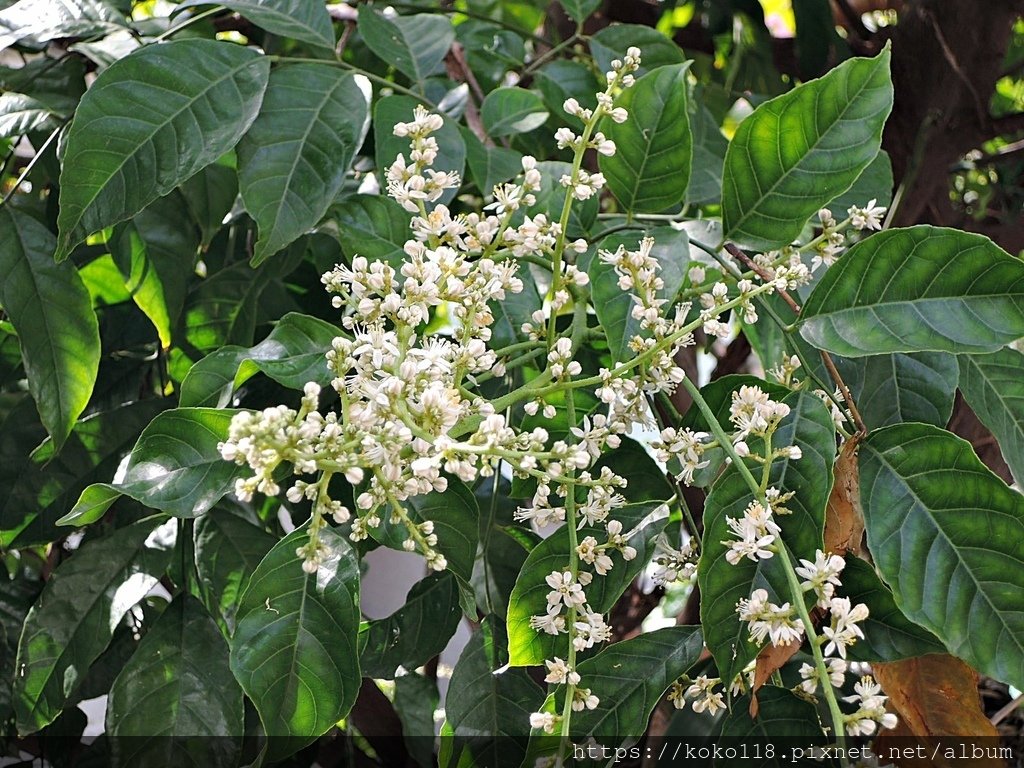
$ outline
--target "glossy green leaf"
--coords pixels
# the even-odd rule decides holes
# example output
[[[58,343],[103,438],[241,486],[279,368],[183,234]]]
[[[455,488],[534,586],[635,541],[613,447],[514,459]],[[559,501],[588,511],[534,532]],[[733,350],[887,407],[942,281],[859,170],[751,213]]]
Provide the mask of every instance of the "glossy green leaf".
[[[657,68],[638,79],[634,86],[625,91],[616,103],[627,109],[631,117],[623,123],[617,123],[606,117],[601,124],[602,131],[617,145],[613,156],[599,156],[599,166],[607,180],[608,187],[626,211],[656,213],[680,203],[684,198],[689,183],[693,146],[688,114],[687,77],[688,63]]]
[[[238,195],[238,178],[234,169],[218,164],[208,166],[181,184],[180,189],[184,200],[202,233],[202,245],[207,246],[222,226],[225,218],[232,208]]]
[[[161,526],[151,518],[117,530],[106,537],[85,543],[72,557],[58,567],[28,615],[19,645],[14,695],[18,731],[23,734],[34,732],[54,721],[85,675],[90,665],[105,649],[124,614],[148,593],[166,570],[174,545],[177,522],[171,520]]]
[[[9,92],[0,95],[0,138],[11,138],[39,130],[52,130],[58,126],[52,113],[44,104],[29,96],[22,94]]]
[[[51,231],[29,216],[4,205],[0,215],[0,272],[5,276],[0,283],[0,304],[17,331],[30,392],[35,400],[43,423],[59,448],[89,401],[97,375],[101,351],[97,320],[87,291],[74,266],[55,264],[52,257],[56,243]]]
[[[364,677],[395,679],[395,671],[400,666],[408,670],[416,669],[444,650],[458,626],[461,617],[458,586],[455,577],[449,572],[430,574],[411,588],[402,607],[386,618],[369,622],[364,648],[360,655],[360,666]]]
[[[410,142],[408,138],[393,136],[393,126],[400,122],[411,122],[414,118],[414,109],[421,104],[416,98],[403,95],[391,95],[378,100],[373,109],[373,127],[376,164],[382,190],[386,188],[386,173],[400,153],[408,161],[410,153]],[[446,118],[441,128],[432,134],[438,144],[438,154],[433,165],[434,170],[463,174],[466,160],[466,145],[455,121]],[[455,198],[456,190],[449,189],[440,197],[439,202],[446,204]],[[409,238],[406,234],[401,242]]]
[[[621,60],[629,47],[640,47],[642,54],[641,66],[637,73],[639,77],[656,68],[663,66],[683,63],[685,59],[682,49],[664,34],[650,27],[636,24],[612,24],[601,29],[590,38],[591,53],[598,69],[602,74],[611,70],[611,62],[616,59]]]
[[[982,422],[996,437],[1000,451],[1018,485],[1024,484],[1024,355],[1014,349],[1007,348],[990,355],[962,355],[957,358],[959,365],[959,386],[968,404]]]
[[[22,65],[15,68],[7,67],[0,67],[0,90],[24,94],[45,105],[48,110],[62,117],[67,117],[72,114],[85,90],[84,74],[86,69],[80,57],[66,56],[56,60],[45,57],[30,59]]]
[[[549,589],[544,579],[553,572],[566,570],[568,563],[568,531],[564,525],[532,549],[523,566],[509,600],[508,627],[510,662],[513,666],[538,665],[564,651],[566,637],[540,633],[529,625],[531,617],[545,614]],[[620,553],[612,552],[613,568],[604,577],[596,577],[585,590],[590,608],[599,613],[608,612],[643,568],[653,550],[655,537],[663,530],[668,519],[666,507],[656,501],[625,505],[615,510],[608,518],[621,521],[625,532],[640,528],[630,539],[630,545],[638,551],[634,560],[624,561]],[[600,542],[606,540],[607,534],[601,529],[585,526],[578,533],[579,538],[592,534]],[[593,570],[584,564],[583,569]]]
[[[172,332],[182,311],[200,240],[198,228],[193,222],[182,196],[176,192],[156,201],[129,221],[117,226],[107,244],[134,301],[155,326],[164,349],[170,346]]]
[[[367,46],[380,59],[394,67],[420,86],[421,90],[427,77],[443,71],[442,62],[455,38],[455,32],[448,17],[438,14],[419,14],[407,16],[386,17],[372,6],[364,5],[359,7],[358,30]]]
[[[186,301],[183,323],[187,342],[200,351],[207,353],[216,351],[226,345],[252,345],[262,296],[270,284],[272,276],[264,269],[254,270],[247,262],[239,262],[220,270],[199,282],[190,293]]]
[[[19,41],[40,46],[51,40],[64,37],[86,37],[114,32],[125,28],[125,18],[109,3],[98,0],[20,0],[0,11],[0,51]]]
[[[849,208],[854,206],[863,207],[873,200],[875,204],[884,207],[889,207],[893,197],[894,183],[892,164],[887,152],[881,149],[874,159],[846,192],[830,202],[826,207],[840,221],[848,217]]]
[[[115,484],[95,484],[86,488],[75,507],[57,523],[64,525],[85,525],[99,518],[120,494],[126,495],[150,507],[180,517],[192,518],[203,514],[234,488],[235,479],[247,475],[249,470],[222,459],[217,448],[218,443],[226,439],[231,418],[238,411],[227,409],[197,408],[177,408],[160,413],[145,429],[132,450],[123,479]]]
[[[549,216],[552,211],[561,211],[567,190],[559,180],[565,175],[571,174],[572,167],[570,163],[558,161],[540,161],[536,167],[542,173],[541,189],[535,193],[536,203],[527,209],[528,215],[534,216],[541,212]],[[585,201],[577,201],[572,205],[567,233],[572,238],[584,236],[597,219],[599,206],[598,196],[593,196]]]
[[[580,24],[590,16],[601,4],[601,0],[560,0],[560,3],[567,14],[575,21]]]
[[[332,23],[325,4],[308,0],[220,0],[217,4],[236,12],[267,31],[286,38],[292,38],[319,46],[333,49],[335,45],[335,37]],[[178,5],[176,10],[199,5],[212,5],[208,0],[189,0]]]
[[[634,251],[639,250],[641,238],[647,236],[655,240],[650,254],[662,267],[659,273],[664,285],[657,295],[668,302],[665,312],[673,312],[672,303],[684,283],[689,265],[688,237],[685,232],[667,227],[661,227],[642,233],[633,232],[613,234],[603,239],[598,246],[598,255],[591,260],[588,269],[593,305],[608,342],[610,353],[614,361],[625,362],[635,357],[637,353],[628,346],[635,335],[648,337],[650,333],[641,329],[640,322],[631,315],[636,304],[632,293],[621,290],[618,286],[619,278],[613,266],[602,261],[599,252],[606,251],[613,253],[620,247]]]
[[[463,129],[461,132],[466,144],[468,169],[473,181],[484,196],[490,196],[495,185],[509,180],[522,172],[522,154],[509,148],[498,146],[488,147],[468,129]]]
[[[96,413],[77,422],[58,454],[52,438],[35,447],[35,440],[26,440],[13,429],[5,429],[0,437],[0,485],[9,491],[0,502],[0,548],[7,549],[49,543],[65,534],[57,529],[56,521],[72,507],[84,489],[91,483],[111,478],[145,426],[161,411],[172,403],[164,399],[151,399],[130,404],[108,411]]]
[[[182,407],[202,406],[207,407],[224,407],[229,404],[235,391],[257,372],[261,372],[285,387],[301,390],[307,382],[314,381],[326,387],[334,376],[328,369],[325,355],[340,330],[325,321],[306,315],[290,313],[281,318],[266,339],[249,349],[233,346],[222,347],[193,365],[181,385],[180,403]]]
[[[113,765],[143,768],[173,765],[233,765],[240,755],[243,726],[242,692],[229,670],[227,645],[216,624],[195,597],[184,593],[176,597],[145,636],[114,682],[107,700],[105,727],[110,742]]]
[[[815,746],[823,746],[829,742],[824,733],[815,705],[784,688],[769,685],[759,689],[757,693],[758,709],[756,719],[750,716],[750,695],[744,696],[733,703],[730,713],[722,723],[721,738],[726,739],[730,745],[747,745],[750,749],[751,760],[743,760],[744,765],[757,766],[775,766],[792,765],[793,758],[787,750],[773,749],[770,756],[764,745],[776,745],[782,743],[798,745],[808,750]],[[724,768],[731,763],[726,760],[715,760],[715,765]]]
[[[869,610],[869,616],[861,625],[866,637],[848,648],[849,659],[870,662],[888,662],[933,653],[945,653],[945,647],[932,633],[909,620],[899,609],[891,592],[882,582],[870,564],[852,555],[846,555],[846,565],[841,575],[842,586],[837,589],[837,594],[850,599],[852,605],[865,604]]]
[[[939,636],[951,653],[963,659],[983,673],[1021,688],[1024,684],[1024,498],[988,470],[974,454],[969,443],[936,427],[918,424],[899,424],[871,433],[860,448],[859,463],[861,497],[869,547],[882,578],[889,584],[902,614]]]
[[[878,153],[882,128],[891,108],[893,95],[889,69],[890,53],[888,48],[872,59],[849,59],[821,78],[799,85],[793,90],[759,105],[739,126],[726,153],[723,181],[722,209],[725,237],[762,250],[790,244],[800,233],[810,216],[852,186]]]
[[[222,619],[226,627],[233,633],[239,600],[252,574],[265,556],[276,543],[277,538],[260,527],[225,508],[215,507],[195,521],[193,536],[196,569],[200,593],[207,606]]]
[[[600,702],[597,708],[574,713],[571,723],[573,737],[583,740],[592,735],[603,743],[618,746],[624,740],[637,740],[646,730],[650,714],[672,682],[687,672],[700,658],[704,646],[700,626],[675,626],[660,629],[607,646],[596,655],[581,662],[577,667],[581,680],[580,685],[598,694]]]
[[[564,101],[571,97],[576,98],[584,108],[592,109],[597,105],[594,93],[599,85],[593,71],[581,61],[555,59],[544,64],[533,75],[533,83],[541,93],[550,113],[562,116]]]
[[[346,715],[354,702],[361,682],[356,639],[359,622],[359,565],[354,552],[342,535],[327,527],[320,532],[320,542],[327,552],[316,574],[306,574],[295,550],[308,541],[308,533],[304,528],[287,535],[266,556],[253,575],[239,605],[237,627],[231,642],[231,670],[259,712],[268,741],[267,758],[278,759],[313,741]]]
[[[439,705],[439,694],[436,681],[423,675],[412,672],[394,680],[394,695],[392,703],[402,725],[402,733],[406,748],[421,768],[431,768],[435,767],[434,748],[434,714]]]
[[[42,587],[41,583],[23,576],[0,581],[0,661],[0,718],[7,722],[14,716],[12,692],[16,669],[15,664],[19,640],[25,620]]]
[[[252,49],[225,42],[205,40],[184,40],[144,47],[107,68],[83,97],[67,136],[60,191],[58,260],[65,258],[73,247],[93,232],[131,217],[231,149],[256,118],[268,79],[270,60]]]
[[[873,429],[899,422],[919,422],[945,426],[951,416],[958,376],[957,359],[946,353],[920,352],[907,354],[897,353],[853,359],[838,358],[835,362],[869,428]]]
[[[478,541],[479,510],[476,498],[466,485],[455,478],[449,477],[447,489],[443,492],[435,492],[410,498],[405,505],[411,519],[417,523],[429,520],[433,522],[438,541],[436,548],[447,560],[447,570],[453,573],[463,584],[468,585],[471,579]],[[399,550],[403,550],[403,542],[409,537],[404,525],[391,524],[385,517],[383,526],[370,533],[387,546]]]
[[[352,160],[362,143],[369,125],[370,84],[366,79],[329,64],[297,64],[275,69],[271,75],[259,115],[238,146],[239,185],[243,202],[257,223],[259,232],[252,259],[253,266],[280,250],[316,225],[340,192]]]
[[[684,201],[690,204],[701,204],[720,200],[722,191],[722,179],[725,155],[728,148],[728,141],[722,133],[718,122],[704,104],[698,101],[696,89],[694,95],[688,102],[689,118],[693,144],[693,155],[690,180]]]
[[[337,226],[337,235],[343,251],[350,261],[357,256],[363,256],[370,260],[384,261],[398,271],[407,258],[403,248],[405,242],[411,238],[410,224],[411,216],[394,201],[384,196],[368,195],[357,195],[346,199],[333,208],[332,214]]]
[[[545,693],[529,675],[526,670],[514,668],[497,671],[506,661],[501,627],[493,628],[491,623],[485,623],[468,641],[454,669],[445,699],[446,718],[454,731],[454,752],[472,758],[468,763],[452,761],[446,765],[485,765],[497,768],[518,768],[525,755],[530,732],[529,715],[539,710],[545,699]]]
[[[739,519],[754,496],[736,468],[728,468],[715,483],[707,499],[704,514],[704,532],[697,575],[701,594],[701,621],[707,645],[713,654],[723,679],[730,679],[756,656],[757,649],[749,639],[746,623],[740,621],[735,609],[738,600],[749,597],[752,590],[779,584],[785,590],[785,581],[779,578],[777,557],[755,563],[745,558],[734,566],[726,560],[727,542],[733,539],[726,518]],[[769,485],[795,494],[785,505],[792,513],[776,518],[782,529],[782,539],[796,558],[814,559],[815,550],[823,547],[825,509],[832,485],[832,467],[836,452],[835,431],[828,411],[816,395],[798,390],[782,400],[792,409],[773,434],[772,446],[798,445],[803,453],[799,460],[780,459],[773,462]],[[751,451],[763,451],[762,441],[754,440]],[[791,595],[783,594],[779,600],[792,603]],[[761,465],[751,463],[757,474]]]
[[[529,341],[528,335],[522,332],[523,323],[532,322],[532,314],[543,306],[536,282],[527,264],[519,264],[517,273],[523,284],[523,290],[518,293],[506,292],[505,298],[501,301],[493,300],[487,304],[495,320],[491,327],[492,335],[489,347],[496,351],[512,344]]]
[[[916,226],[911,228],[886,230],[857,243],[821,279],[802,308],[800,334],[818,348],[849,357],[895,352],[941,351],[957,353],[991,352],[1024,335],[1024,262],[1007,254],[985,236],[930,226]]]
[[[535,93],[519,87],[503,87],[490,92],[485,99],[481,107],[481,118],[488,135],[495,138],[529,132],[541,126],[547,121],[549,114],[541,98]]]

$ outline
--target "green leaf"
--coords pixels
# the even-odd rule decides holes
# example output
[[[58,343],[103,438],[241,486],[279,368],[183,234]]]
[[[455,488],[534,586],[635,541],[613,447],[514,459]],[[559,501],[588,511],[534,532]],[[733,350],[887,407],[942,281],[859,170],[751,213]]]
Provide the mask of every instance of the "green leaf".
[[[499,146],[493,147],[487,146],[468,129],[463,129],[461,132],[466,144],[468,168],[473,180],[482,194],[490,196],[495,185],[509,180],[522,172],[522,154],[514,150]]]
[[[756,655],[757,649],[749,638],[746,623],[740,621],[735,609],[739,599],[747,598],[753,589],[779,584],[786,590],[785,581],[779,578],[777,557],[756,563],[745,558],[734,566],[726,560],[727,542],[732,539],[726,518],[740,519],[754,496],[736,468],[728,468],[713,486],[706,502],[704,517],[705,527],[697,573],[701,596],[701,622],[708,647],[713,653],[722,678],[729,681]],[[792,409],[773,434],[772,446],[798,445],[803,453],[800,460],[779,459],[772,463],[769,486],[795,494],[785,505],[792,513],[776,518],[782,529],[782,538],[795,557],[814,560],[814,551],[823,547],[825,509],[832,485],[832,467],[836,451],[834,427],[828,411],[816,395],[798,390],[782,400]],[[763,445],[756,439],[750,450],[763,452]],[[787,590],[779,600],[793,603]],[[760,464],[752,464],[759,473]]]
[[[560,0],[560,3],[567,14],[580,25],[601,5],[601,0]]]
[[[97,376],[101,351],[97,320],[88,293],[74,266],[55,264],[52,257],[56,242],[50,231],[29,216],[4,205],[0,215],[0,272],[5,276],[0,283],[0,304],[17,331],[30,391],[37,405],[41,419],[59,450],[90,399]]]
[[[356,638],[359,622],[359,567],[357,558],[345,538],[328,526],[320,531],[319,540],[327,552],[316,574],[306,574],[295,550],[309,541],[308,531],[300,528],[283,539],[269,552],[253,574],[239,606],[237,627],[231,642],[231,670],[258,711],[268,738],[267,757],[272,760],[281,758],[310,743],[344,717],[354,702],[361,682]]]
[[[137,649],[114,682],[108,697],[105,724],[115,766],[233,765],[239,757],[243,730],[242,692],[229,670],[227,645],[217,626],[200,603],[190,595],[184,593],[177,596],[142,640]]]
[[[527,209],[527,214],[531,216],[541,213],[548,215],[553,211],[561,211],[567,190],[560,181],[563,175],[571,174],[572,167],[570,163],[558,161],[543,161],[537,163],[537,169],[542,173],[541,189],[535,193],[536,203]],[[570,214],[567,235],[572,238],[584,236],[596,220],[599,208],[599,201],[597,195],[586,200],[574,202]]]
[[[561,116],[565,100],[571,97],[576,98],[584,108],[592,109],[597,105],[594,93],[598,86],[595,74],[590,68],[579,61],[557,59],[546,63],[534,73],[534,85],[539,89],[550,113]]]
[[[602,742],[619,746],[624,739],[636,740],[646,731],[650,714],[672,682],[684,674],[699,661],[704,646],[700,626],[673,626],[649,632],[637,637],[609,645],[593,657],[583,661],[576,667],[581,679],[580,685],[599,695],[600,702],[597,708],[574,713],[571,723],[572,735],[582,741],[592,735]]]
[[[889,207],[892,200],[894,185],[892,163],[886,150],[880,150],[874,159],[846,192],[830,202],[826,207],[840,221],[847,218],[849,209],[854,206],[863,207],[873,199],[878,206]]]
[[[686,58],[682,49],[665,35],[651,27],[633,24],[613,24],[600,29],[590,40],[591,53],[598,70],[602,73],[611,70],[611,62],[615,59],[622,59],[629,47],[636,46],[642,50],[642,65],[635,75],[639,77],[654,69],[665,65],[682,64]]]
[[[785,743],[808,748],[827,745],[829,739],[824,735],[815,705],[784,688],[769,685],[760,688],[757,693],[758,711],[756,719],[750,716],[751,697],[747,695],[733,702],[730,713],[722,723],[721,738],[732,745],[763,745]],[[772,750],[771,756],[766,749],[759,750],[751,749],[752,759],[743,763],[752,766],[780,766],[792,764],[792,757],[784,751]],[[714,765],[727,766],[728,762],[716,760]]]
[[[0,439],[0,486],[10,490],[0,504],[0,549],[22,548],[34,544],[46,544],[65,535],[55,527],[57,519],[70,509],[88,484],[114,475],[123,456],[128,452],[143,429],[158,413],[171,404],[166,399],[149,399],[91,415],[77,422],[58,454],[51,438],[32,450],[36,442],[21,440],[14,429],[6,429]]]
[[[962,355],[957,358],[959,365],[959,387],[968,404],[981,421],[996,437],[1000,451],[1018,485],[1024,486],[1024,371],[1024,355],[1014,349],[1007,348],[990,355]]]
[[[300,391],[307,382],[316,382],[323,386],[328,385],[334,376],[328,369],[325,355],[340,330],[325,321],[306,315],[288,312],[274,327],[265,340],[248,349],[235,346],[223,347],[199,361],[191,367],[181,385],[180,406],[226,407],[235,391],[257,372],[262,372],[283,386]]]
[[[115,484],[95,484],[86,489],[73,509],[57,522],[62,525],[85,525],[98,519],[120,494],[126,495],[148,506],[179,517],[196,517],[207,511],[234,487],[235,479],[247,474],[249,470],[222,459],[217,448],[218,443],[226,439],[231,419],[238,411],[227,409],[197,408],[177,408],[160,413],[142,433],[131,453],[123,480]]]
[[[386,189],[386,173],[399,154],[409,158],[410,143],[408,138],[393,136],[393,126],[400,122],[410,122],[413,118],[415,109],[420,103],[417,99],[403,95],[390,95],[379,100],[373,108],[373,125],[376,165],[382,189]],[[438,171],[463,173],[466,160],[466,150],[465,143],[455,121],[446,118],[441,128],[432,134],[438,144],[438,154],[432,167]],[[439,203],[448,204],[454,197],[457,191],[449,188],[439,199]],[[361,6],[361,15],[368,6]],[[406,233],[401,242],[410,238]]]
[[[485,99],[481,107],[481,118],[489,136],[496,138],[521,133],[526,133],[539,127],[547,121],[549,114],[541,98],[535,93],[519,87],[503,87],[490,92]]]
[[[431,768],[435,765],[434,750],[434,714],[440,704],[437,681],[413,672],[395,679],[393,705],[402,725],[402,733],[406,748],[421,768]]]
[[[30,59],[23,65],[16,68],[0,67],[0,90],[24,94],[44,104],[48,110],[61,117],[68,117],[73,113],[85,89],[84,75],[85,71],[84,63],[81,58],[74,56],[65,56],[59,59],[44,57]]]
[[[58,567],[27,617],[19,645],[14,695],[18,731],[22,734],[32,733],[54,721],[86,673],[90,665],[105,649],[121,619],[129,609],[146,595],[164,573],[173,550],[177,523],[171,520],[157,528],[158,522],[151,518],[117,530],[107,537],[87,542],[73,556]]]
[[[16,668],[15,664],[19,640],[25,620],[42,587],[42,583],[23,575],[0,581],[0,647],[3,651],[0,655],[0,719],[8,723],[13,716],[12,689],[15,677]]]
[[[958,376],[957,359],[945,353],[922,352],[907,354],[897,353],[850,360],[838,358],[835,362],[870,430],[890,424],[904,422],[922,422],[944,427],[951,415]]]
[[[882,128],[892,106],[893,94],[889,71],[890,53],[888,47],[874,59],[849,59],[821,78],[798,86],[793,90],[759,105],[739,126],[731,142],[725,160],[722,202],[724,237],[762,250],[790,244],[800,233],[810,216],[851,187],[879,152]]]
[[[695,91],[694,98],[689,99],[688,106],[693,145],[693,157],[691,167],[691,176],[686,194],[685,202],[691,204],[699,204],[721,200],[724,160],[729,143],[722,133],[718,122],[707,108],[697,100]]]
[[[462,652],[452,674],[445,701],[446,719],[454,730],[456,750],[464,756],[472,754],[470,765],[485,765],[497,768],[519,768],[526,753],[530,730],[529,715],[539,710],[545,698],[545,693],[532,679],[526,670],[514,668],[496,672],[505,662],[502,629],[487,621],[473,634]],[[463,764],[451,760],[448,765]]]
[[[239,184],[243,203],[257,223],[259,234],[252,259],[254,266],[286,246],[317,224],[341,190],[352,160],[362,143],[369,125],[370,84],[368,80],[327,64],[296,64],[275,69],[271,75],[259,115],[238,146]]]
[[[434,531],[438,540],[436,548],[447,560],[447,570],[452,572],[464,586],[470,583],[477,549],[480,512],[476,498],[468,487],[461,481],[453,477],[447,477],[448,487],[444,492],[433,491],[429,494],[412,497],[404,503],[410,517],[416,524],[429,520],[434,522]],[[403,542],[409,537],[405,528],[402,524],[392,524],[385,516],[382,527],[370,531],[372,535],[388,547],[403,551]]]
[[[145,46],[106,69],[83,97],[67,136],[61,175],[58,260],[66,258],[72,247],[96,231],[129,218],[231,149],[256,118],[268,80],[270,60],[255,50],[224,42],[205,40],[185,40]]]
[[[1024,262],[1009,255],[984,236],[943,228],[916,226],[911,228],[886,230],[855,244],[819,281],[801,311],[800,334],[818,348],[849,357],[895,352],[941,351],[957,353],[992,352],[1024,335]]]
[[[226,627],[233,633],[239,600],[255,569],[277,541],[276,537],[254,524],[224,508],[216,507],[196,520],[193,535],[196,568],[200,593],[207,606],[222,619]]]
[[[591,260],[588,270],[594,307],[609,344],[609,351],[614,361],[625,362],[635,357],[637,353],[628,346],[634,336],[648,337],[650,333],[641,329],[639,320],[633,318],[632,311],[636,303],[630,293],[621,290],[618,286],[618,277],[613,266],[602,261],[599,255]],[[665,312],[671,312],[674,300],[685,280],[689,263],[689,240],[684,231],[663,227],[645,233],[655,241],[650,254],[661,266],[659,274],[665,285],[658,293],[658,298],[668,301]],[[597,250],[615,252],[620,246],[628,250],[638,250],[642,234],[633,232],[614,234],[602,239]]]
[[[238,262],[221,270],[199,282],[187,298],[183,323],[187,342],[201,352],[212,352],[230,344],[251,345],[253,341],[261,297],[271,283],[272,275],[265,269],[254,270],[248,263]]]
[[[427,77],[443,72],[442,62],[455,39],[455,31],[447,17],[439,14],[420,14],[387,18],[371,6],[361,5],[358,14],[358,30],[368,48],[383,61],[393,66],[420,86],[422,92]]]
[[[332,213],[337,225],[337,236],[344,253],[350,260],[359,255],[366,257],[369,261],[384,261],[398,271],[407,259],[403,246],[412,236],[410,229],[410,214],[394,201],[384,196],[368,195],[357,195],[346,199],[332,208]]]
[[[53,39],[68,37],[90,37],[125,29],[125,19],[111,4],[94,0],[21,0],[0,11],[0,51],[17,42],[25,42],[39,47]]]
[[[191,213],[202,232],[202,246],[208,246],[217,232],[221,229],[225,218],[231,210],[238,195],[238,179],[234,169],[220,164],[214,164],[208,166],[181,184],[180,190]]]
[[[52,130],[58,125],[51,111],[44,104],[29,96],[22,94],[9,92],[0,95],[0,138],[11,138],[39,130]]]
[[[1024,498],[988,470],[974,454],[969,443],[941,429],[921,424],[899,424],[871,433],[861,446],[859,457],[860,487],[869,547],[882,578],[889,584],[902,614],[939,636],[951,653],[960,657],[985,674],[1021,688],[1024,682]]]
[[[599,167],[607,179],[608,187],[627,211],[656,213],[676,205],[684,199],[689,183],[693,144],[688,115],[687,82],[688,62],[659,68],[638,79],[634,86],[625,91],[617,103],[629,111],[630,119],[620,124],[607,117],[602,120],[601,127],[606,136],[616,143],[616,153],[609,157],[599,155]]]
[[[165,349],[171,346],[171,335],[183,308],[188,285],[200,243],[199,233],[181,195],[175,192],[156,201],[129,221],[117,226],[107,244],[135,302],[156,328],[162,345]]]
[[[565,570],[568,565],[569,536],[564,525],[531,550],[523,566],[509,600],[508,627],[510,662],[514,667],[536,665],[564,651],[566,637],[542,633],[530,626],[530,617],[544,614],[547,606],[546,594],[551,590],[544,580],[552,572]],[[643,569],[653,548],[655,537],[663,530],[668,519],[666,507],[658,501],[626,505],[614,510],[609,518],[622,522],[624,531],[628,532],[639,526],[639,531],[628,542],[638,551],[634,560],[624,561],[620,553],[612,552],[613,568],[604,577],[597,577],[585,590],[590,608],[599,613],[607,612]],[[579,538],[592,534],[600,542],[608,537],[604,529],[585,526],[578,533]]]
[[[865,604],[869,610],[869,616],[861,625],[866,637],[848,648],[849,659],[870,662],[888,662],[933,653],[945,653],[945,647],[932,633],[912,622],[900,611],[891,592],[882,582],[870,564],[852,555],[847,555],[846,564],[841,577],[842,585],[837,591],[839,595],[850,599],[852,605]]]
[[[516,343],[529,341],[528,336],[522,332],[523,323],[532,321],[532,313],[541,308],[542,303],[536,283],[532,273],[527,265],[521,264],[517,273],[523,284],[523,290],[518,293],[506,292],[505,298],[501,301],[491,300],[488,306],[495,320],[491,328],[492,334],[490,347],[496,351],[502,348]]]
[[[364,677],[394,679],[399,665],[407,670],[416,669],[444,650],[456,630],[461,619],[458,584],[452,573],[445,572],[432,574],[413,585],[403,606],[386,618],[370,622],[364,647],[360,655],[360,666]]]
[[[220,0],[217,4],[236,12],[265,30],[285,38],[292,38],[315,45],[332,49],[335,47],[335,37],[332,23],[325,4],[306,0]],[[213,4],[206,0],[189,0],[178,5],[176,11],[189,7]]]

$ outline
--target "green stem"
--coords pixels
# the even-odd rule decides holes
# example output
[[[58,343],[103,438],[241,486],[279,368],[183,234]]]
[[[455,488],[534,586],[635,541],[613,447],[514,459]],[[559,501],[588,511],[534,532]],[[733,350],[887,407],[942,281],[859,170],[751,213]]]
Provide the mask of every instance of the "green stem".
[[[276,55],[271,55],[266,57],[274,62],[311,63],[338,66],[362,75],[369,79],[393,90],[413,97],[426,106],[436,109],[437,105],[423,94],[393,82],[386,78],[359,67],[343,60],[334,60],[303,57],[292,57]]]
[[[578,540],[576,527],[575,484],[568,482],[565,505],[566,511],[566,523],[569,540],[569,568],[574,580],[579,574],[579,562],[577,550]],[[561,725],[561,735],[556,765],[560,767],[564,764],[564,752],[569,742],[572,707],[576,686],[567,680],[565,699],[563,706]],[[569,643],[567,658],[567,666],[570,671],[575,671],[576,661],[576,651],[573,642],[577,609],[571,606],[566,619]],[[570,388],[566,395],[566,407],[567,419],[570,429],[575,426],[575,409],[573,392]],[[570,469],[568,473],[570,480],[574,477],[575,469]]]
[[[804,600],[804,593],[796,574],[785,544],[780,537],[775,551],[783,567],[793,602],[804,626],[822,688],[832,720],[836,742],[841,748],[845,748],[845,733],[844,716],[838,704],[822,654],[820,642]],[[729,437],[695,385],[687,378],[682,382],[708,423],[710,429],[732,461],[733,465],[747,484],[755,499],[765,506],[770,506],[763,490],[742,459],[736,452]]]

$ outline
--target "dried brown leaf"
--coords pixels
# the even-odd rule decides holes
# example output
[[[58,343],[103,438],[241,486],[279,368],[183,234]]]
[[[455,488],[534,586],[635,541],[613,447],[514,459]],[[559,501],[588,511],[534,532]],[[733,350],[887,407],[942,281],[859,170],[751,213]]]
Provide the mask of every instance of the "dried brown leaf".
[[[932,654],[895,662],[872,664],[872,670],[889,699],[890,708],[900,717],[900,724],[895,730],[882,732],[876,743],[876,750],[881,751],[889,741],[894,746],[905,743],[904,737],[914,737],[917,742],[931,747],[942,742],[937,737],[957,737],[961,740],[986,739],[986,744],[978,743],[979,748],[989,747],[998,736],[997,731],[983,712],[977,686],[978,674],[960,659],[944,654]],[[947,760],[942,754],[937,754],[934,761],[920,758],[898,760],[896,764],[902,766],[950,766],[955,762],[958,768],[1005,768],[1005,763],[995,758]],[[935,750],[928,748],[924,752],[933,754]]]
[[[824,534],[825,551],[842,555],[848,550],[860,555],[864,531],[864,522],[861,508],[859,490],[859,475],[857,465],[858,435],[844,442],[834,466],[834,485],[826,507]]]

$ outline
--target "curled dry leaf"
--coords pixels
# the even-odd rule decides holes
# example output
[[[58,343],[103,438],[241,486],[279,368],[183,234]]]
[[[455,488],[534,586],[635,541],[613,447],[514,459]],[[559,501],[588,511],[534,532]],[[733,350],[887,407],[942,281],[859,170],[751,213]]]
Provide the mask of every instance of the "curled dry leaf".
[[[1005,768],[1005,763],[997,758],[984,756],[976,759],[954,759],[945,757],[941,737],[958,737],[958,741],[979,739],[978,747],[990,747],[998,737],[997,731],[982,710],[977,687],[978,674],[963,661],[946,654],[931,654],[894,662],[873,664],[872,669],[900,720],[896,729],[883,731],[876,742],[875,752],[887,751],[886,742],[890,742],[892,747],[906,746],[908,737],[925,746],[929,757],[897,762],[901,766],[951,766],[954,762],[958,768]],[[981,749],[980,754],[987,755],[988,751]]]
[[[864,532],[864,521],[860,503],[859,484],[859,476],[857,464],[857,454],[860,438],[856,435],[844,442],[834,466],[834,485],[827,503],[824,533],[824,542],[826,551],[841,555],[848,551],[861,555]]]

